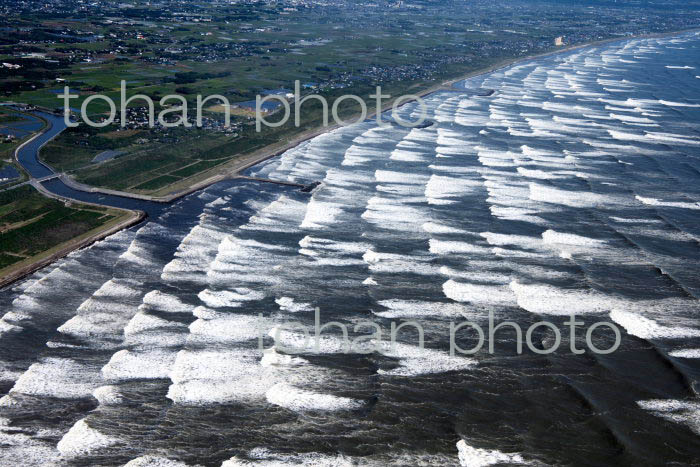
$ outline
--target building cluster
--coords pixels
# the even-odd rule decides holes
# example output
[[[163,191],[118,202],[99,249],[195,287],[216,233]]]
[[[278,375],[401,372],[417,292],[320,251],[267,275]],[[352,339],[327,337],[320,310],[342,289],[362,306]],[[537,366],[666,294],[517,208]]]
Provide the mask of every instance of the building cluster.
[[[121,119],[120,112],[117,112],[112,125],[115,126],[117,131],[150,129],[155,137],[166,134],[170,131],[170,128],[164,127],[158,120],[158,114],[156,110],[152,127],[150,121],[149,109],[146,105],[142,107],[128,107],[126,110],[126,117],[124,126],[121,125]],[[229,126],[225,126],[223,116],[220,118],[214,118],[205,114],[202,118],[202,124],[200,128],[207,131],[221,133],[226,135],[235,136],[241,131],[241,123],[232,121]],[[163,118],[168,123],[174,123],[180,121],[180,113],[168,114]],[[94,117],[95,123],[102,123],[106,120],[106,116]],[[195,121],[190,114],[187,122],[195,126]]]

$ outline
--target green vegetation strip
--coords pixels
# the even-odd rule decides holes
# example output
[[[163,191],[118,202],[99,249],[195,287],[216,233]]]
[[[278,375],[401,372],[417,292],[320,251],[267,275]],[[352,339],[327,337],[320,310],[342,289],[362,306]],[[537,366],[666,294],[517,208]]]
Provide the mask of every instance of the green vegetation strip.
[[[116,215],[102,208],[94,208],[85,206],[67,207],[59,201],[44,197],[31,186],[23,186],[0,194],[0,270],[50,249],[115,219]]]

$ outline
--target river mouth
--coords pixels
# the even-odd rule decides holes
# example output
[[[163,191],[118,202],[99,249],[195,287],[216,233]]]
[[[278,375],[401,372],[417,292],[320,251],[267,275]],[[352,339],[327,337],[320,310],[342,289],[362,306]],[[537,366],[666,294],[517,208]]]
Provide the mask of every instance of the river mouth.
[[[27,117],[38,121],[42,120],[46,122],[46,128],[40,133],[19,148],[16,153],[17,162],[34,178],[41,179],[50,178],[46,181],[40,182],[44,188],[55,195],[63,198],[86,202],[98,205],[125,209],[142,211],[151,216],[156,216],[163,211],[164,207],[163,203],[153,202],[100,193],[94,193],[73,189],[58,178],[51,178],[58,175],[53,169],[40,160],[39,153],[41,147],[61,133],[66,127],[64,117],[42,112],[35,112],[34,115],[27,115]]]

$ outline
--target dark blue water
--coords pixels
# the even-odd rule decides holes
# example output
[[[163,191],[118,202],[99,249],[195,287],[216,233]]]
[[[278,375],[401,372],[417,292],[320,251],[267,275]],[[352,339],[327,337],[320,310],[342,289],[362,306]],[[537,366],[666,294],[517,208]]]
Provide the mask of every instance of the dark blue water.
[[[145,201],[117,196],[79,191],[69,187],[57,178],[41,183],[51,192],[66,198],[109,206],[143,211],[152,216],[156,216],[166,208],[166,204]],[[38,154],[42,146],[55,137],[66,128],[64,117],[41,112],[37,114],[47,122],[47,127],[42,133],[20,148],[17,154],[17,158],[21,165],[35,178],[41,178],[49,176],[55,173],[50,167],[41,161]]]
[[[278,108],[282,105],[279,100],[269,100],[261,103],[261,108],[265,111],[272,111]],[[261,91],[263,95],[280,95],[284,96],[286,94],[294,91],[284,88],[268,90]],[[256,109],[256,100],[251,100],[247,101],[239,102],[233,104],[240,106],[248,108],[254,110]]]
[[[38,152],[41,147],[66,128],[62,117],[58,117],[47,113],[39,113],[39,115],[48,122],[47,128],[43,133],[26,144],[18,151],[17,158],[20,163],[29,173],[32,177],[39,178],[45,177],[54,173],[51,169],[40,161],[38,157]]]
[[[700,183],[700,94],[700,36],[685,35],[674,38],[632,40],[525,62],[460,83],[465,92],[440,92],[425,99],[433,126],[414,130],[365,122],[324,134],[252,170],[252,175],[302,183],[323,181],[312,194],[272,185],[226,181],[189,196],[155,214],[139,230],[122,232],[50,266],[0,295],[5,314],[0,321],[0,426],[3,461],[9,465],[250,465],[695,465],[700,457],[698,380],[700,351]],[[487,329],[490,312],[497,322],[512,321],[524,329],[545,320],[561,329],[561,346],[549,355],[516,348],[513,328],[497,331],[493,352],[449,356],[449,325],[469,320]],[[394,349],[368,352],[362,345],[345,354],[340,329],[330,329],[316,351],[303,347],[300,325],[313,325],[316,306],[323,320],[347,324],[351,338],[368,335],[371,321],[388,340],[390,325],[413,319],[424,326],[425,347],[420,349],[414,332],[403,330]],[[619,349],[607,355],[590,352],[585,329],[602,321],[620,331]],[[535,349],[546,350],[555,344],[555,334],[538,327],[530,336]],[[603,350],[615,343],[614,333],[601,327],[592,334],[592,343]],[[464,331],[454,341],[463,348],[473,347],[478,335]],[[565,322],[572,312],[584,323],[572,337]],[[401,108],[403,119],[418,117],[416,103]],[[475,89],[494,89],[492,96],[479,96]],[[292,321],[297,328],[273,330]],[[260,334],[266,352],[257,350]]]

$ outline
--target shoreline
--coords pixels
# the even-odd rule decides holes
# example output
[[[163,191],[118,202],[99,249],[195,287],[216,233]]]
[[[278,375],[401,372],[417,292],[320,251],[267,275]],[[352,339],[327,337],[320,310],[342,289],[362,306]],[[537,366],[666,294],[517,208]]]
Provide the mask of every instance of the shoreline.
[[[194,175],[187,179],[181,180],[155,191],[151,194],[140,194],[86,185],[76,181],[66,174],[61,174],[61,180],[67,185],[80,191],[105,194],[160,203],[169,203],[221,181],[237,178],[243,171],[292,149],[309,140],[342,127],[339,123],[308,130],[299,134],[288,141],[281,141],[259,149],[250,154],[238,157],[218,167],[214,167]],[[569,52],[583,48],[637,39],[667,37],[700,30],[700,27],[683,30],[603,39],[586,43],[567,46],[546,52],[521,57],[506,59],[488,67],[472,71],[455,78],[434,84],[414,95],[421,98],[442,91],[455,92],[461,89],[452,87],[457,82],[494,72],[521,63]],[[394,99],[383,105],[379,113],[392,109]],[[372,120],[377,114],[376,109],[368,112],[366,120]],[[408,99],[402,105],[414,102],[416,99]]]
[[[12,271],[0,279],[0,289],[4,289],[12,284],[25,278],[38,270],[43,268],[67,256],[73,252],[87,247],[111,235],[140,223],[145,219],[146,215],[143,211],[134,211],[124,210],[129,212],[128,218],[114,225],[109,226],[105,229],[98,227],[96,232],[90,233],[90,231],[63,244],[38,255],[36,256],[41,256],[57,248],[58,250],[44,257],[40,257],[35,261]]]
[[[343,125],[336,124],[314,128],[301,133],[289,141],[283,141],[267,146],[235,160],[192,176],[192,181],[183,180],[163,189],[165,193],[161,196],[137,194],[89,186],[77,182],[65,174],[59,174],[62,181],[67,185],[80,191],[106,194],[161,203],[169,203],[219,182],[239,177],[243,171],[282,154],[313,138],[342,127]],[[507,59],[495,64],[431,86],[414,94],[420,98],[442,91],[454,92],[461,89],[453,87],[455,83],[478,76],[485,75],[521,63],[590,47],[637,39],[666,37],[700,31],[699,27],[684,30],[659,33],[634,35],[629,37],[603,39],[596,41],[568,46],[542,53],[522,57]],[[116,225],[96,232],[80,240],[73,239],[59,251],[32,263],[0,279],[0,290],[75,251],[84,248],[117,232],[142,222],[146,217],[145,212],[119,208],[130,213],[130,218]],[[15,161],[19,149],[39,136],[42,132],[38,132],[15,149]],[[49,195],[31,183],[34,179],[28,174],[30,183],[44,195],[66,200],[53,194]],[[379,112],[382,113],[392,108],[394,100],[382,106]],[[376,110],[367,113],[366,121],[373,119],[377,114]],[[174,188],[181,182],[185,182],[182,189]],[[412,99],[405,101],[404,105],[416,100]],[[78,200],[67,200],[74,202],[88,204]]]
[[[243,171],[260,163],[264,162],[300,145],[309,140],[342,127],[334,124],[309,130],[298,135],[290,141],[273,144],[260,149],[249,155],[213,168],[192,176],[193,179],[207,175],[204,179],[191,183],[187,183],[187,179],[177,182],[158,191],[165,191],[163,196],[155,196],[131,194],[124,192],[117,192],[121,195],[137,197],[147,196],[149,200],[159,202],[170,202],[224,180],[235,178]],[[453,87],[455,83],[478,76],[489,74],[516,64],[573,51],[583,48],[637,39],[667,37],[687,33],[700,31],[700,27],[682,30],[604,39],[587,43],[565,46],[559,49],[523,57],[507,59],[486,68],[482,68],[431,86],[414,94],[421,98],[434,93],[444,91],[454,92],[461,90]],[[382,106],[380,113],[392,109],[393,101]],[[365,120],[371,120],[376,116],[377,110],[369,111]],[[172,189],[182,183],[186,185],[180,189]],[[415,99],[405,100],[404,105],[415,101]]]
[[[51,128],[50,123],[39,115],[31,114],[36,118],[43,122],[42,128],[17,146],[13,152],[13,158],[23,172],[27,179],[10,188],[11,190],[17,186],[28,184],[43,196],[48,198],[55,199],[66,204],[73,204],[98,207],[102,208],[107,207],[115,211],[123,213],[116,220],[127,217],[115,224],[111,221],[53,247],[34,256],[35,260],[21,266],[17,264],[8,266],[8,272],[0,278],[0,290],[51,264],[75,251],[89,246],[115,233],[141,223],[148,215],[142,211],[101,205],[87,201],[83,201],[58,195],[46,189],[42,184],[40,180],[32,176],[30,172],[21,164],[18,157],[19,151]],[[37,158],[38,162],[53,173],[53,169]],[[58,135],[55,135],[40,146],[42,147]],[[30,257],[22,261],[32,260]]]

